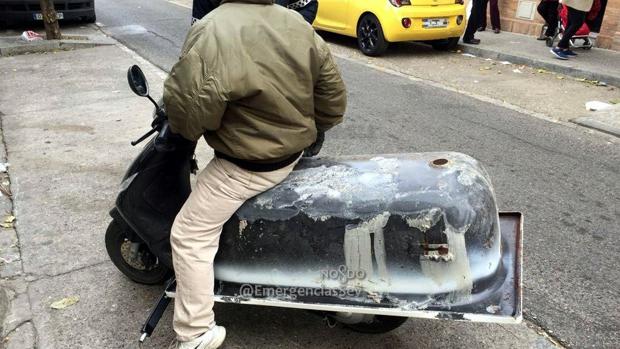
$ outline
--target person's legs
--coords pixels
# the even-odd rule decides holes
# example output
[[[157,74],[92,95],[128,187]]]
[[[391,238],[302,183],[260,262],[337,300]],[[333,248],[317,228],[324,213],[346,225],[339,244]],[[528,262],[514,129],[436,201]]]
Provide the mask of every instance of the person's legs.
[[[179,341],[189,341],[201,335],[215,326],[213,309],[214,284],[213,261],[218,249],[220,235],[224,224],[246,200],[269,189],[284,180],[292,170],[296,162],[282,169],[270,172],[250,172],[222,159],[214,158],[199,175],[195,187],[174,222],[171,233],[172,254],[177,284],[174,313],[173,326]]]
[[[555,1],[549,1],[547,7],[547,18],[546,18],[548,25],[547,32],[547,36],[551,36],[551,37],[555,35],[558,27],[559,13],[559,2]]]
[[[563,33],[562,38],[558,44],[558,47],[565,50],[570,48],[570,40],[583,24],[585,20],[587,12],[577,10],[570,7],[568,7],[568,17],[567,26]]]
[[[479,21],[480,23],[478,27],[480,31],[486,29],[487,25],[487,3],[486,0],[482,6],[481,13],[482,14]],[[473,12],[473,8],[472,6],[472,10]],[[489,0],[492,1],[494,0]]]
[[[494,30],[498,30],[501,29],[500,20],[500,16],[498,4],[498,0],[490,0],[490,11],[491,23]],[[485,24],[486,22],[486,13],[485,15]]]
[[[472,4],[471,13],[468,22],[466,30],[463,36],[463,41],[469,41],[474,39],[474,35],[476,31],[480,26],[481,17],[484,15],[484,8],[487,0],[472,0]]]
[[[557,28],[558,22],[558,7],[559,5],[557,1],[550,1],[542,0],[537,7],[537,11],[540,15],[546,22],[547,28],[545,32],[545,36],[552,37],[554,36]]]

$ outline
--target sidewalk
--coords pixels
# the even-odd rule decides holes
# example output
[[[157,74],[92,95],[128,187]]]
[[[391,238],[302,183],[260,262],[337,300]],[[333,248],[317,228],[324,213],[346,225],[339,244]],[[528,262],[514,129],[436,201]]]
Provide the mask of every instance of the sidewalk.
[[[131,147],[128,143],[148,129],[153,106],[129,92],[125,78],[127,66],[140,64],[148,79],[155,99],[160,96],[164,73],[120,45],[114,45],[48,54],[37,54],[0,58],[0,114],[11,179],[12,207],[0,207],[14,214],[17,237],[0,241],[3,260],[0,284],[0,322],[6,349],[57,348],[135,348],[139,329],[162,287],[133,284],[113,266],[105,251],[103,237],[110,218],[107,211],[112,207],[121,177],[129,163],[140,152],[140,147]],[[410,320],[407,325],[387,335],[365,336],[328,328],[314,315],[301,311],[229,304],[217,304],[218,321],[229,329],[226,348],[275,347],[337,348],[341,347],[372,348],[384,347],[425,348],[434,346],[436,337],[447,345],[470,347],[551,347],[550,343],[524,323],[512,326],[426,320]],[[163,348],[173,338],[170,307],[146,347]],[[52,309],[50,304],[68,297],[77,297],[78,302],[63,309]],[[200,143],[199,165],[205,166],[208,155],[204,143]]]
[[[482,40],[480,45],[470,45],[464,44],[460,46],[463,51],[477,56],[511,62],[517,64],[522,64],[580,78],[600,81],[620,88],[620,52],[594,48],[588,51],[580,49],[575,50],[580,56],[568,61],[563,61],[553,57],[544,41],[538,41],[535,37],[507,32],[495,34],[488,30],[476,33],[476,37]]]
[[[85,48],[91,48],[106,45],[113,45],[117,42],[104,35],[93,25],[89,25],[78,28],[63,28],[61,40],[35,40],[30,42],[23,40],[20,36],[22,32],[18,30],[6,30],[0,31],[0,57],[19,55],[27,53],[39,53],[71,50]],[[45,31],[38,27],[35,31],[45,37]]]

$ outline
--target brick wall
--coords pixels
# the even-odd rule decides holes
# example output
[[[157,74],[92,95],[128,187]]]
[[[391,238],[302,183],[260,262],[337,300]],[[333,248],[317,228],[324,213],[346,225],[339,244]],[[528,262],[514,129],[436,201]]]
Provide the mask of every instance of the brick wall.
[[[498,0],[499,4],[501,19],[501,24],[502,30],[512,32],[520,33],[535,36],[539,36],[544,21],[537,12],[533,20],[521,19],[516,16],[519,0]],[[603,48],[611,49],[620,51],[620,0],[608,0],[607,7],[600,33],[597,40],[597,46]],[[536,0],[536,6],[540,0]]]

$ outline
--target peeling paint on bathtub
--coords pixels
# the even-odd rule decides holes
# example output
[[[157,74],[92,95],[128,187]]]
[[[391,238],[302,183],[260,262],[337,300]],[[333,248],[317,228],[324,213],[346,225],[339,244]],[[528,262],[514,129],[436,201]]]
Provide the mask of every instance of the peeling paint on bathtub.
[[[369,220],[356,225],[350,225],[346,227],[344,239],[344,251],[345,261],[347,269],[355,272],[362,271],[366,274],[366,278],[362,279],[351,279],[347,281],[352,286],[364,286],[366,283],[374,281],[389,283],[389,279],[386,262],[383,230],[387,223],[390,216],[389,212],[384,212]],[[374,262],[377,266],[376,275],[375,274]]]
[[[412,217],[407,217],[406,220],[407,223],[410,227],[418,229],[423,232],[425,232],[435,225],[441,217],[441,208],[432,208],[432,209],[421,211],[418,216]]]

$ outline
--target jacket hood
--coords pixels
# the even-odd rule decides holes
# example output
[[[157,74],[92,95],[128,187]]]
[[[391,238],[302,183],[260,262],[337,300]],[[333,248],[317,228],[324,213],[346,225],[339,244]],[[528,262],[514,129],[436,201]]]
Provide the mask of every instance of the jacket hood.
[[[221,3],[219,4],[230,3],[239,3],[258,4],[273,4],[274,2],[274,0],[221,0]]]

